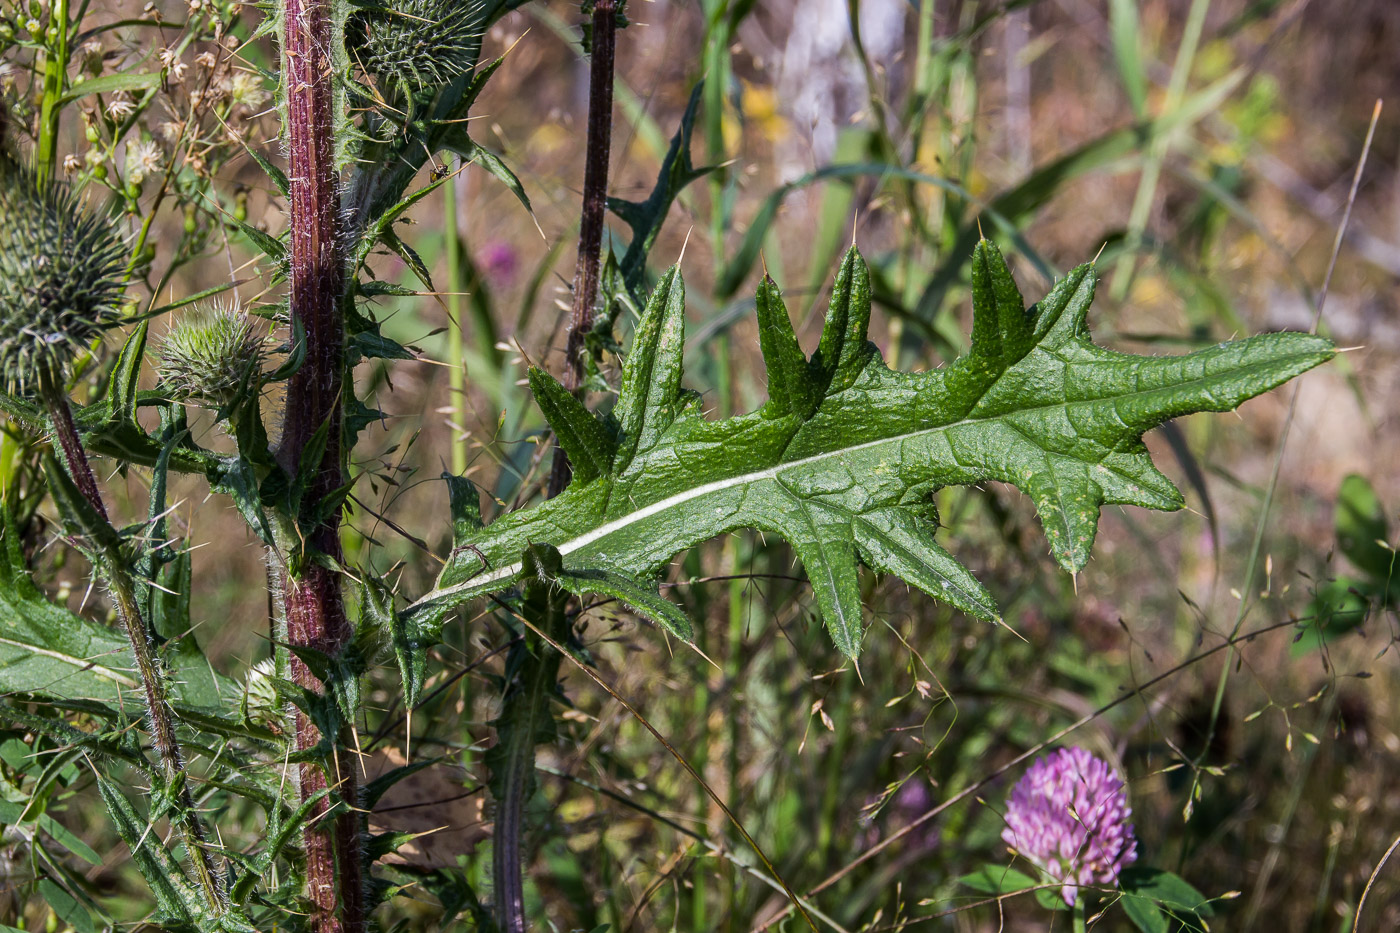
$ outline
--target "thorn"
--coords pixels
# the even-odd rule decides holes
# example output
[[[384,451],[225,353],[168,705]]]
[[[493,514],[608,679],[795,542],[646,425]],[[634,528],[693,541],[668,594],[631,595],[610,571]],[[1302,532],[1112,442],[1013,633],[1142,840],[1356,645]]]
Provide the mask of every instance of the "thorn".
[[[1076,598],[1078,595],[1078,577],[1077,573],[1072,573],[1071,576],[1072,580],[1072,584]]]
[[[537,370],[541,367],[535,366],[535,360],[529,359],[529,353],[525,353],[525,347],[521,347],[521,342],[513,336],[511,336],[511,344],[513,342],[520,355],[525,357],[525,365]]]
[[[684,257],[689,240],[694,228],[693,224],[687,230],[686,236],[683,242],[682,248],[675,264],[679,267],[683,262]]]
[[[1004,628],[1005,628],[1024,643],[1028,644],[1028,640],[1018,631],[1007,623],[1003,617],[998,616],[995,622]]]
[[[984,240],[986,239],[981,226],[980,217],[980,213],[976,219],[977,226],[979,235],[979,239]]]
[[[853,218],[851,244],[851,247],[854,248],[856,244],[856,233],[859,222],[859,208],[854,213]]]
[[[413,707],[409,706],[406,713],[405,761],[410,763],[411,759],[412,716]]]
[[[689,646],[717,671],[722,671],[721,667],[702,650],[698,646],[692,643]]]
[[[1091,261],[1091,265],[1095,265],[1107,245],[1107,241],[1104,241],[1099,250]]]
[[[763,273],[765,279],[770,278],[766,264],[766,254],[761,250],[760,253],[760,260]]]

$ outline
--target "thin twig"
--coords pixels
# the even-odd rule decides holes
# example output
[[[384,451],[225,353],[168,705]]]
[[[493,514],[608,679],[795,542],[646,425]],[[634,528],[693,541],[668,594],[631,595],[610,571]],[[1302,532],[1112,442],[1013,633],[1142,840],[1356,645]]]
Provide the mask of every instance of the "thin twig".
[[[1295,418],[1299,395],[1299,382],[1291,387],[1289,407],[1278,440],[1269,481],[1263,501],[1240,593],[1247,594],[1241,601],[1230,636],[1238,634],[1253,603],[1247,596],[1252,593],[1264,537],[1278,485],[1285,447]],[[1375,104],[1371,121],[1356,168],[1343,217],[1338,227],[1327,271],[1319,293],[1311,332],[1315,334],[1320,325],[1333,274],[1345,236],[1381,111],[1382,103],[1378,98]],[[1233,649],[1227,653],[1218,681],[1205,740],[1202,746],[1202,757],[1212,745],[1233,660]],[[1201,772],[1196,770],[1187,800],[1194,799]]]
[[[1377,878],[1391,856],[1400,845],[1400,836],[1391,844],[1370,876],[1361,896],[1351,928],[1354,931],[1360,931],[1360,921],[1364,907]]]

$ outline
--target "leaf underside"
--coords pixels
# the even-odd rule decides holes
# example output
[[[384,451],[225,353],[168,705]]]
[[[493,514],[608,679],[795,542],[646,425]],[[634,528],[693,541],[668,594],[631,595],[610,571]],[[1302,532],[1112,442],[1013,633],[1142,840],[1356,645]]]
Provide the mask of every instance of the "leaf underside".
[[[564,572],[579,582],[594,576],[615,596],[621,581],[635,594],[627,603],[687,641],[691,634],[682,614],[647,609],[656,596],[655,577],[680,550],[746,527],[781,536],[793,546],[812,584],[816,603],[839,651],[855,658],[863,633],[857,562],[896,576],[978,618],[998,620],[997,606],[986,589],[933,538],[937,523],[930,496],[941,487],[999,481],[1016,486],[1032,499],[1059,565],[1074,573],[1086,564],[1104,503],[1174,511],[1184,504],[1180,492],[1153,464],[1141,440],[1144,432],[1190,412],[1228,410],[1331,358],[1335,350],[1326,339],[1301,333],[1276,333],[1225,343],[1182,356],[1136,356],[1093,345],[1085,323],[1098,275],[1089,263],[1058,280],[1044,299],[1028,310],[997,247],[984,239],[974,252],[972,278],[974,318],[971,350],[948,366],[923,373],[891,371],[867,336],[871,287],[865,263],[853,247],[841,264],[818,349],[808,358],[800,348],[776,285],[765,279],[757,295],[761,348],[768,372],[768,403],[754,412],[719,421],[704,418],[699,395],[681,388],[685,293],[678,270],[669,270],[652,293],[624,366],[620,394],[608,419],[598,418],[541,371],[531,372],[531,385],[577,472],[571,485],[555,499],[509,514],[461,539],[433,589],[398,616],[395,636],[401,663],[435,643],[445,613],[467,599],[516,586],[526,546],[546,542],[560,551]]]

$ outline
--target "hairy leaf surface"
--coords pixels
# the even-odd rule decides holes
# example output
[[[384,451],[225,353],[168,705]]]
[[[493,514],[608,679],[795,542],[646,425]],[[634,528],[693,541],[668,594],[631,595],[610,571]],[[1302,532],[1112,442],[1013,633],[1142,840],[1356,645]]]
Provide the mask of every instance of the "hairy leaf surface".
[[[869,271],[853,247],[840,268],[818,348],[809,359],[800,348],[776,285],[765,280],[757,297],[762,352],[768,369],[768,403],[753,412],[717,422],[703,417],[700,396],[681,388],[685,290],[677,270],[666,273],[651,296],[624,367],[619,398],[608,419],[598,418],[537,370],[531,385],[578,471],[571,486],[557,498],[511,514],[459,540],[435,587],[398,617],[395,635],[402,662],[435,642],[444,613],[467,599],[517,585],[523,552],[531,543],[555,546],[575,579],[629,580],[634,591],[657,592],[653,578],[680,550],[743,527],[781,536],[792,544],[812,583],[817,605],[839,651],[855,658],[863,635],[857,561],[893,575],[981,619],[997,620],[996,604],[982,585],[933,538],[938,523],[929,496],[940,487],[998,481],[1015,485],[1032,499],[1058,563],[1073,573],[1086,563],[1104,503],[1173,510],[1184,504],[1178,489],[1154,467],[1140,437],[1171,418],[1199,411],[1227,411],[1332,357],[1333,346],[1324,338],[1298,333],[1270,334],[1218,345],[1184,356],[1135,356],[1098,347],[1089,339],[1086,320],[1098,275],[1089,263],[1058,280],[1044,299],[1028,310],[997,247],[984,239],[974,251],[972,348],[949,366],[923,373],[891,371],[866,336],[870,312]],[[689,628],[633,599],[630,605],[688,640]]]

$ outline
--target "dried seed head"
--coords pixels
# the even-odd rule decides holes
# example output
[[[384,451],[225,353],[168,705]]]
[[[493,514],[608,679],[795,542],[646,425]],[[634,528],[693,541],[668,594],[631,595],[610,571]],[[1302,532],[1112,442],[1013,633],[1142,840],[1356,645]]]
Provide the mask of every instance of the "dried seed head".
[[[264,350],[264,337],[259,324],[238,308],[214,306],[188,313],[171,327],[157,351],[157,370],[161,383],[173,397],[214,408],[225,407],[234,401],[247,382],[247,377],[260,371]]]
[[[102,331],[122,323],[126,244],[110,216],[89,213],[64,183],[53,181],[40,184],[30,171],[10,165],[0,172],[0,377],[7,392],[22,394],[35,389],[41,372],[58,373]]]
[[[472,0],[385,0],[382,6],[355,14],[349,23],[347,43],[363,67],[381,82],[395,88],[405,86],[412,92],[443,86],[473,67],[481,35],[480,22],[481,4]]]

